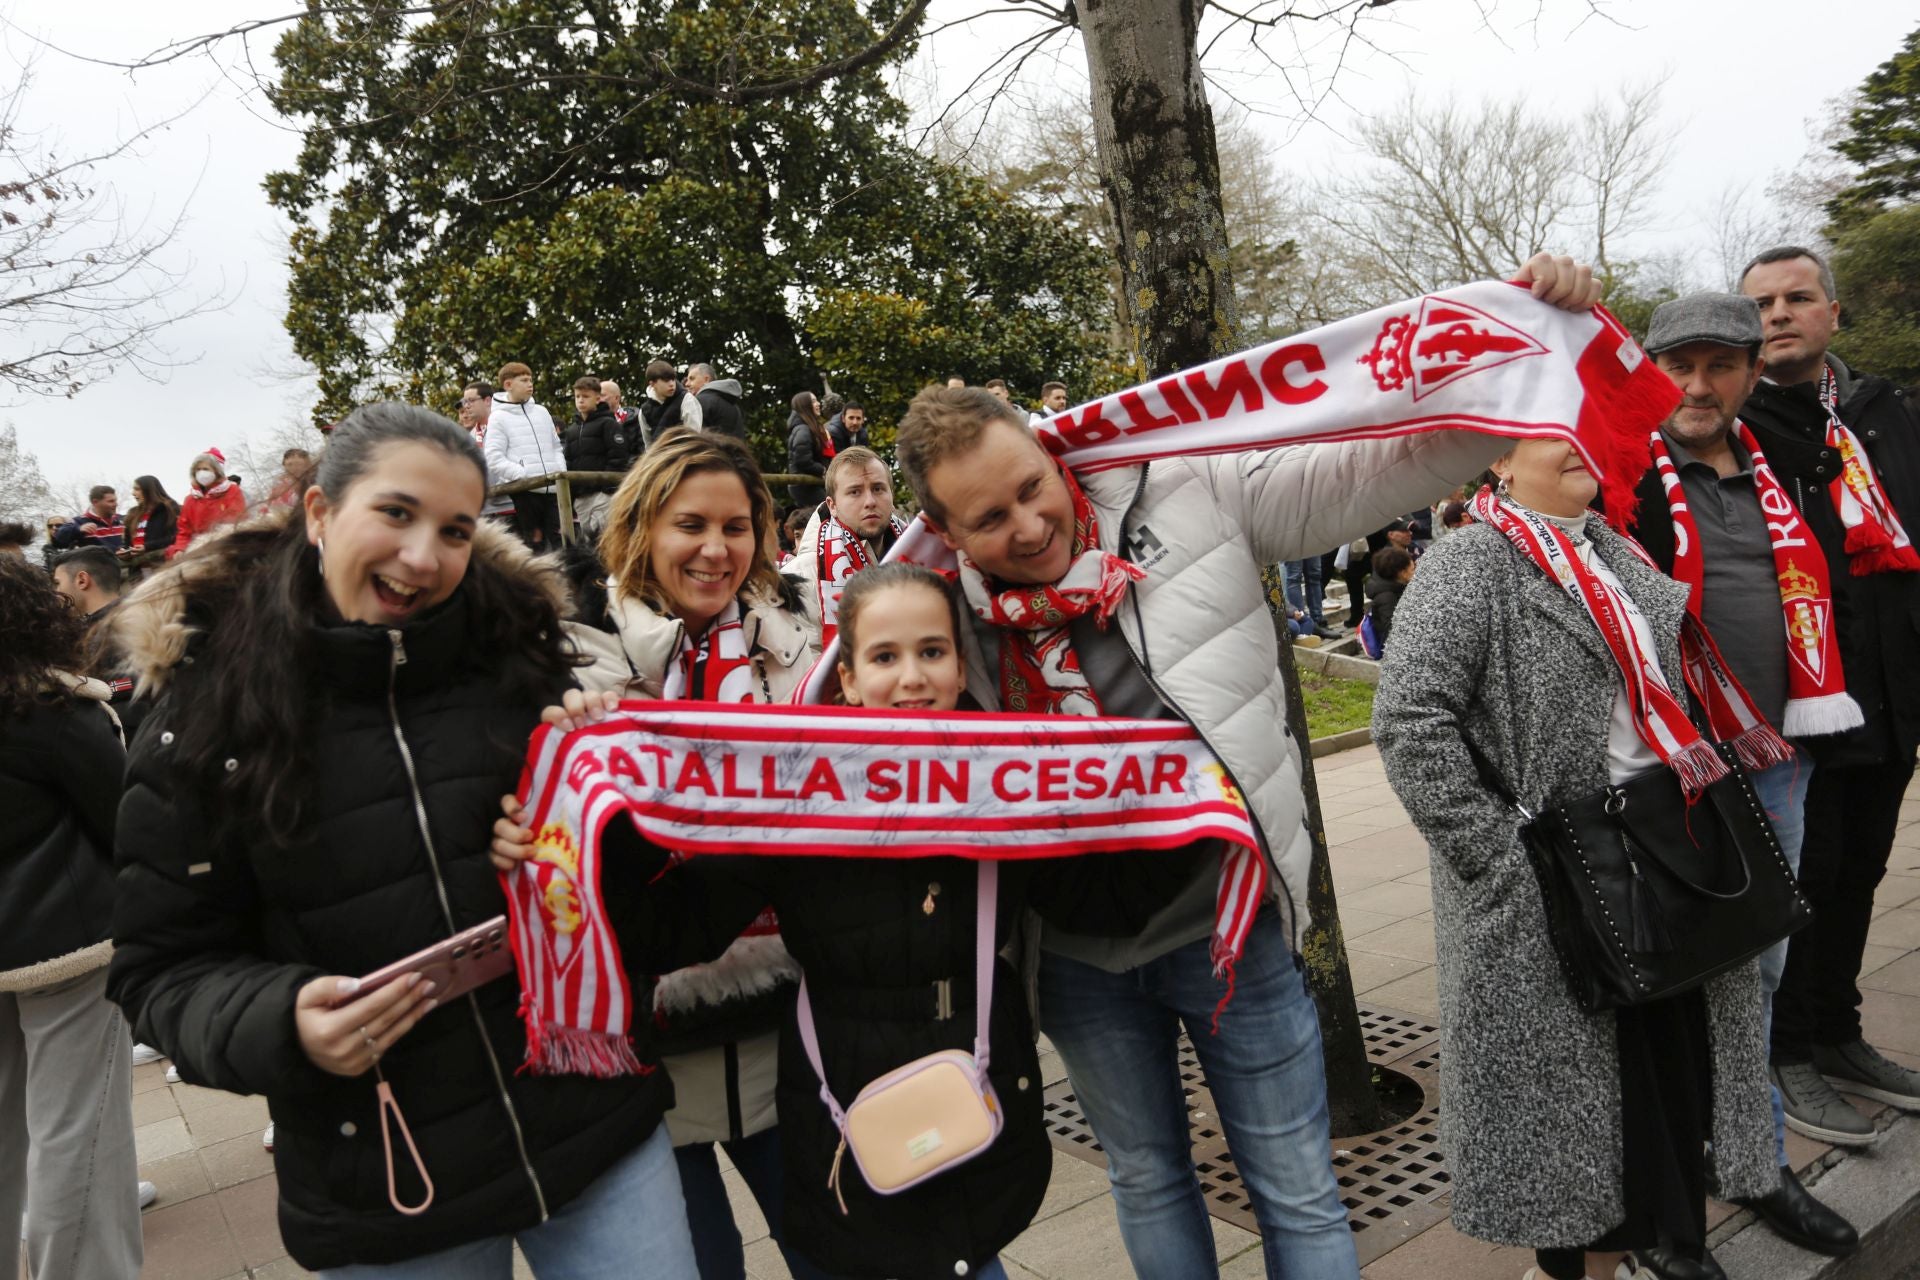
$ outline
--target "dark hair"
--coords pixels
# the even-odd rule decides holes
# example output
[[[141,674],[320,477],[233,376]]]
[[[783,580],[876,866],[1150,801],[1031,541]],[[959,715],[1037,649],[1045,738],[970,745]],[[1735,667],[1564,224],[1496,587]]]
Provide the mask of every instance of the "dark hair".
[[[1441,522],[1443,527],[1451,528],[1466,524],[1471,520],[1466,503],[1457,501],[1450,501],[1443,505],[1441,512]]]
[[[1753,258],[1741,272],[1740,283],[1743,287],[1747,276],[1757,266],[1804,258],[1813,262],[1816,268],[1817,276],[1827,301],[1832,302],[1837,296],[1836,282],[1830,267],[1823,256],[1811,249],[1797,245],[1781,245],[1762,251]]]
[[[262,829],[271,841],[292,844],[310,797],[313,723],[331,695],[317,680],[316,621],[324,615],[326,595],[302,505],[295,504],[284,521],[248,524],[187,554],[182,565],[224,557],[225,571],[155,578],[155,589],[181,591],[191,638],[187,659],[173,670],[169,720],[183,776],[216,780],[209,808],[221,830]],[[501,705],[541,706],[567,685],[571,669],[558,610],[541,584],[524,575],[471,572],[457,588],[468,601],[469,663],[494,682]],[[418,444],[439,450],[457,465],[466,464],[485,486],[485,461],[469,433],[426,409],[391,402],[358,408],[339,424],[320,460],[314,481],[331,504],[338,504],[391,446]]]
[[[921,586],[939,593],[947,605],[952,632],[956,646],[960,643],[962,613],[958,589],[945,576],[929,568],[904,561],[883,562],[856,573],[848,580],[838,605],[838,628],[840,639],[840,662],[851,669],[857,646],[856,632],[860,616],[869,598],[892,587],[912,584]]]
[[[0,522],[0,548],[9,547],[17,547],[24,548],[34,544],[37,536],[28,524],[16,522]]]
[[[845,414],[856,410],[860,412],[864,415],[866,412],[865,407],[857,403],[848,403],[843,406],[840,412],[844,418]]]
[[[1380,549],[1374,553],[1371,563],[1372,575],[1385,581],[1398,581],[1400,575],[1412,566],[1413,560],[1409,553],[1398,547],[1388,546]]]
[[[574,391],[587,390],[598,393],[601,389],[601,380],[597,377],[589,375],[583,375],[574,382],[573,387]]]
[[[986,389],[991,390],[997,387],[1004,390],[1008,388],[1008,383],[1002,378],[996,377],[988,379],[984,385]]]
[[[84,623],[43,570],[18,556],[0,556],[0,719],[26,716],[45,695],[48,675],[57,670],[79,673],[83,663]]]
[[[115,486],[107,484],[95,484],[89,491],[89,502],[96,502],[105,496],[116,492]]]
[[[1064,393],[1068,390],[1064,383],[1056,381],[1050,381],[1043,384],[1041,392],[1043,400],[1047,394],[1056,389]]]
[[[678,376],[674,367],[670,362],[662,359],[654,359],[647,364],[644,376],[648,383],[659,380],[673,379],[677,382]]]
[[[477,392],[481,400],[490,400],[496,393],[496,389],[491,382],[481,379],[477,379],[466,384],[463,388],[463,392],[470,391]]]
[[[85,545],[55,556],[53,563],[55,569],[65,568],[73,572],[85,572],[91,575],[97,583],[116,595],[121,591],[123,579],[119,561],[112,551],[98,545]]]
[[[134,485],[140,492],[142,501],[124,516],[124,524],[130,529],[137,527],[140,520],[157,510],[165,510],[177,514],[178,506],[156,476],[142,475],[135,478]]]

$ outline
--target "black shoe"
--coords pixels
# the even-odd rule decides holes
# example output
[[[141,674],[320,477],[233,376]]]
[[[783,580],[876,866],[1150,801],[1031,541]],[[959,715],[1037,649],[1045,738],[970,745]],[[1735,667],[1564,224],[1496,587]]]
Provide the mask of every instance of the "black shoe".
[[[1740,1205],[1750,1209],[1778,1235],[1802,1248],[1831,1257],[1846,1257],[1858,1249],[1859,1239],[1856,1229],[1839,1214],[1821,1202],[1805,1189],[1789,1167],[1782,1166],[1780,1186],[1761,1197],[1736,1201]]]
[[[1632,1254],[1639,1266],[1650,1272],[1661,1280],[1727,1280],[1726,1274],[1708,1252],[1700,1259],[1689,1258],[1668,1247],[1656,1246],[1633,1250]]]
[[[1329,627],[1323,623],[1315,623],[1313,629],[1313,634],[1324,640],[1335,640],[1342,638],[1342,632]]]

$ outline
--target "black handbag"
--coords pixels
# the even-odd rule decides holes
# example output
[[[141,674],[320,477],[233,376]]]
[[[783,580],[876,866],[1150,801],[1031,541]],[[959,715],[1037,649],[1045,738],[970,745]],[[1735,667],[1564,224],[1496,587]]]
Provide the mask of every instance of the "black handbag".
[[[1689,806],[1676,773],[1664,765],[1536,816],[1522,806],[1473,744],[1468,744],[1483,784],[1523,819],[1521,834],[1542,889],[1553,944],[1576,1000],[1588,1012],[1642,1004],[1685,992],[1752,958],[1809,923],[1813,916],[1748,776],[1726,746],[1718,748],[1730,771]]]

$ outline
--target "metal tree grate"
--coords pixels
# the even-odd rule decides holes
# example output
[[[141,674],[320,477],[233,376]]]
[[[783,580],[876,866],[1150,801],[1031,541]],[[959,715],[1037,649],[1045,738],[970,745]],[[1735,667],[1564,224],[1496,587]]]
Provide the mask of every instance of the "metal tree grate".
[[[1361,1006],[1360,1012],[1369,1060],[1413,1079],[1424,1090],[1425,1102],[1417,1113],[1401,1123],[1363,1137],[1339,1140],[1332,1151],[1332,1163],[1362,1266],[1445,1218],[1450,1177],[1438,1141],[1438,1028],[1406,1014]],[[1187,1103],[1193,1160],[1211,1216],[1258,1233],[1250,1202],[1228,1147],[1196,1053],[1184,1035],[1178,1045],[1178,1073]],[[1104,1168],[1105,1157],[1067,1081],[1062,1081],[1045,1091],[1045,1115],[1054,1147]]]

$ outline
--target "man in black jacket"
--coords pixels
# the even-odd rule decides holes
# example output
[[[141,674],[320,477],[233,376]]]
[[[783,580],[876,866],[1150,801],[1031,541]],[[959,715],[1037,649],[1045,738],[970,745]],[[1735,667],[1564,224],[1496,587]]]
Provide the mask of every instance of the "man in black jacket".
[[[647,390],[639,405],[644,424],[643,448],[669,428],[683,425],[695,431],[701,430],[703,425],[700,402],[681,385],[673,365],[664,360],[657,359],[650,362],[646,368]]]
[[[602,398],[600,378],[589,375],[578,378],[574,385],[575,419],[562,430],[562,444],[568,470],[623,473],[631,466],[637,451],[632,429],[622,423]],[[592,538],[603,527],[615,485],[580,481],[572,486],[574,516],[582,532]]]
[[[1920,420],[1908,395],[1881,378],[1854,373],[1828,351],[1841,312],[1831,272],[1817,254],[1794,245],[1763,252],[1745,271],[1740,288],[1762,311],[1766,376],[1755,388],[1741,412],[1826,555],[1847,689],[1866,714],[1863,728],[1811,742],[1817,766],[1807,796],[1801,882],[1815,909],[1814,923],[1794,936],[1774,1011],[1771,1063],[1791,1127],[1825,1141],[1872,1142],[1874,1129],[1832,1087],[1920,1111],[1920,1074],[1887,1060],[1862,1038],[1858,982],[1877,885],[1884,875],[1920,737],[1920,563],[1905,534],[1920,521]]]
[[[743,442],[749,438],[740,405],[743,395],[741,384],[733,378],[716,379],[712,364],[701,362],[689,366],[686,381],[687,391],[696,397],[701,410],[703,429],[730,436]]]

